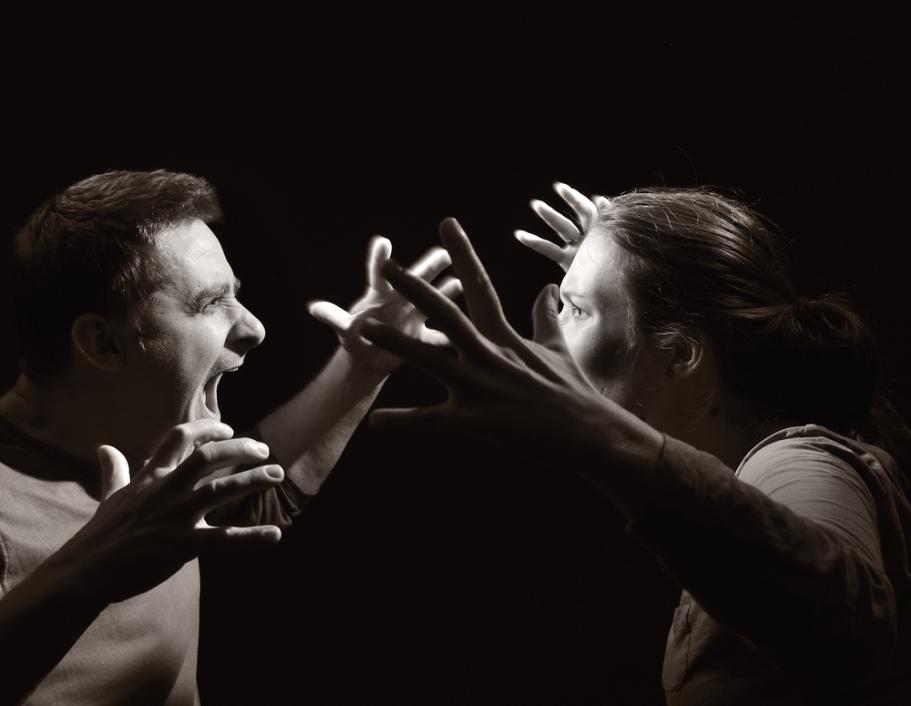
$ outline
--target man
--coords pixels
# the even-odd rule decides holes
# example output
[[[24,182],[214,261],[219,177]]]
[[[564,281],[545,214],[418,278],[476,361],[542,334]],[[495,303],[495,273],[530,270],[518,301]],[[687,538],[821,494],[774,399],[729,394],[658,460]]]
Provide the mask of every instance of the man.
[[[196,703],[199,577],[196,555],[210,546],[277,541],[309,496],[315,494],[398,359],[361,339],[360,328],[367,315],[433,343],[442,335],[426,328],[424,317],[390,288],[378,272],[391,253],[389,241],[376,237],[369,248],[367,293],[347,312],[325,301],[311,305],[311,314],[334,328],[343,344],[315,381],[258,424],[252,438],[233,438],[233,430],[219,420],[218,388],[222,375],[238,370],[249,350],[263,342],[264,326],[238,300],[239,282],[208,224],[221,216],[216,196],[208,182],[189,175],[159,171],[106,173],[83,180],[41,205],[16,238],[12,274],[22,375],[0,401],[0,703]],[[416,263],[413,271],[431,281],[450,264],[446,252],[437,247]],[[459,282],[449,279],[439,286],[450,297],[459,292]]]

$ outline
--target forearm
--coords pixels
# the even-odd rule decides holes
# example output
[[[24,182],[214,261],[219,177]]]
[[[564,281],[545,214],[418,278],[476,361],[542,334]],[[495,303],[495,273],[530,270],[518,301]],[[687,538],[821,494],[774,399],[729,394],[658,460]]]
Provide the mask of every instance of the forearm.
[[[3,666],[3,677],[0,681],[0,704],[17,703],[25,699],[64,656],[98,615],[103,607],[82,590],[75,563],[67,560],[59,553],[47,560],[0,600],[0,662]]]
[[[757,489],[738,480],[720,460],[670,438],[657,463],[625,472],[622,467],[608,468],[600,474],[601,486],[628,511],[630,532],[640,537],[677,579],[715,619],[780,661],[805,669],[846,666],[860,674],[873,669],[875,660],[891,649],[894,614],[893,597],[881,569],[873,566],[834,532],[789,510]],[[622,482],[610,479],[622,475]]]
[[[319,374],[306,388],[261,421],[258,426],[263,441],[269,445],[273,456],[284,468],[291,481],[303,492],[311,495],[316,493],[344,450],[351,436],[369,409],[386,378],[355,363],[347,352],[340,348]]]

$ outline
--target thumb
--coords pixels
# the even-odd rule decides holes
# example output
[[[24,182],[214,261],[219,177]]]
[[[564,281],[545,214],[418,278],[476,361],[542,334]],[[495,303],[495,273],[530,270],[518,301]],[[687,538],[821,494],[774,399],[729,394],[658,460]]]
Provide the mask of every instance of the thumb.
[[[540,292],[535,301],[532,314],[533,319],[534,341],[543,345],[553,348],[565,349],[565,343],[558,318],[559,287],[555,284],[549,284]]]
[[[129,463],[123,454],[113,446],[103,445],[98,447],[97,452],[102,474],[102,500],[106,499],[116,492],[130,483]]]

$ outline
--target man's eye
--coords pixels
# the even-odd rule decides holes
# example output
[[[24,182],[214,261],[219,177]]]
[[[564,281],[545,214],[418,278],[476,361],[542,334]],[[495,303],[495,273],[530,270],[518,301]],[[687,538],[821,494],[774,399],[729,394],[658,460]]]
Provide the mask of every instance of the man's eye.
[[[222,302],[225,298],[220,296],[213,299],[198,301],[194,307],[195,313],[207,313],[211,312],[213,308]]]

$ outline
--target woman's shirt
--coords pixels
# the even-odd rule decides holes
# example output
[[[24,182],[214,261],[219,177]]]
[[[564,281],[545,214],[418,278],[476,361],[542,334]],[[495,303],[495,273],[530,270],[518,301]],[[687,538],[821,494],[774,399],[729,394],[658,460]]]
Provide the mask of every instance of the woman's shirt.
[[[813,425],[785,429],[763,440],[746,455],[735,474],[714,457],[668,437],[660,461],[661,501],[646,515],[630,523],[630,530],[643,538],[685,588],[668,637],[662,680],[670,706],[725,704],[906,704],[911,676],[911,561],[907,541],[911,534],[911,515],[906,482],[893,460],[881,450]]]

